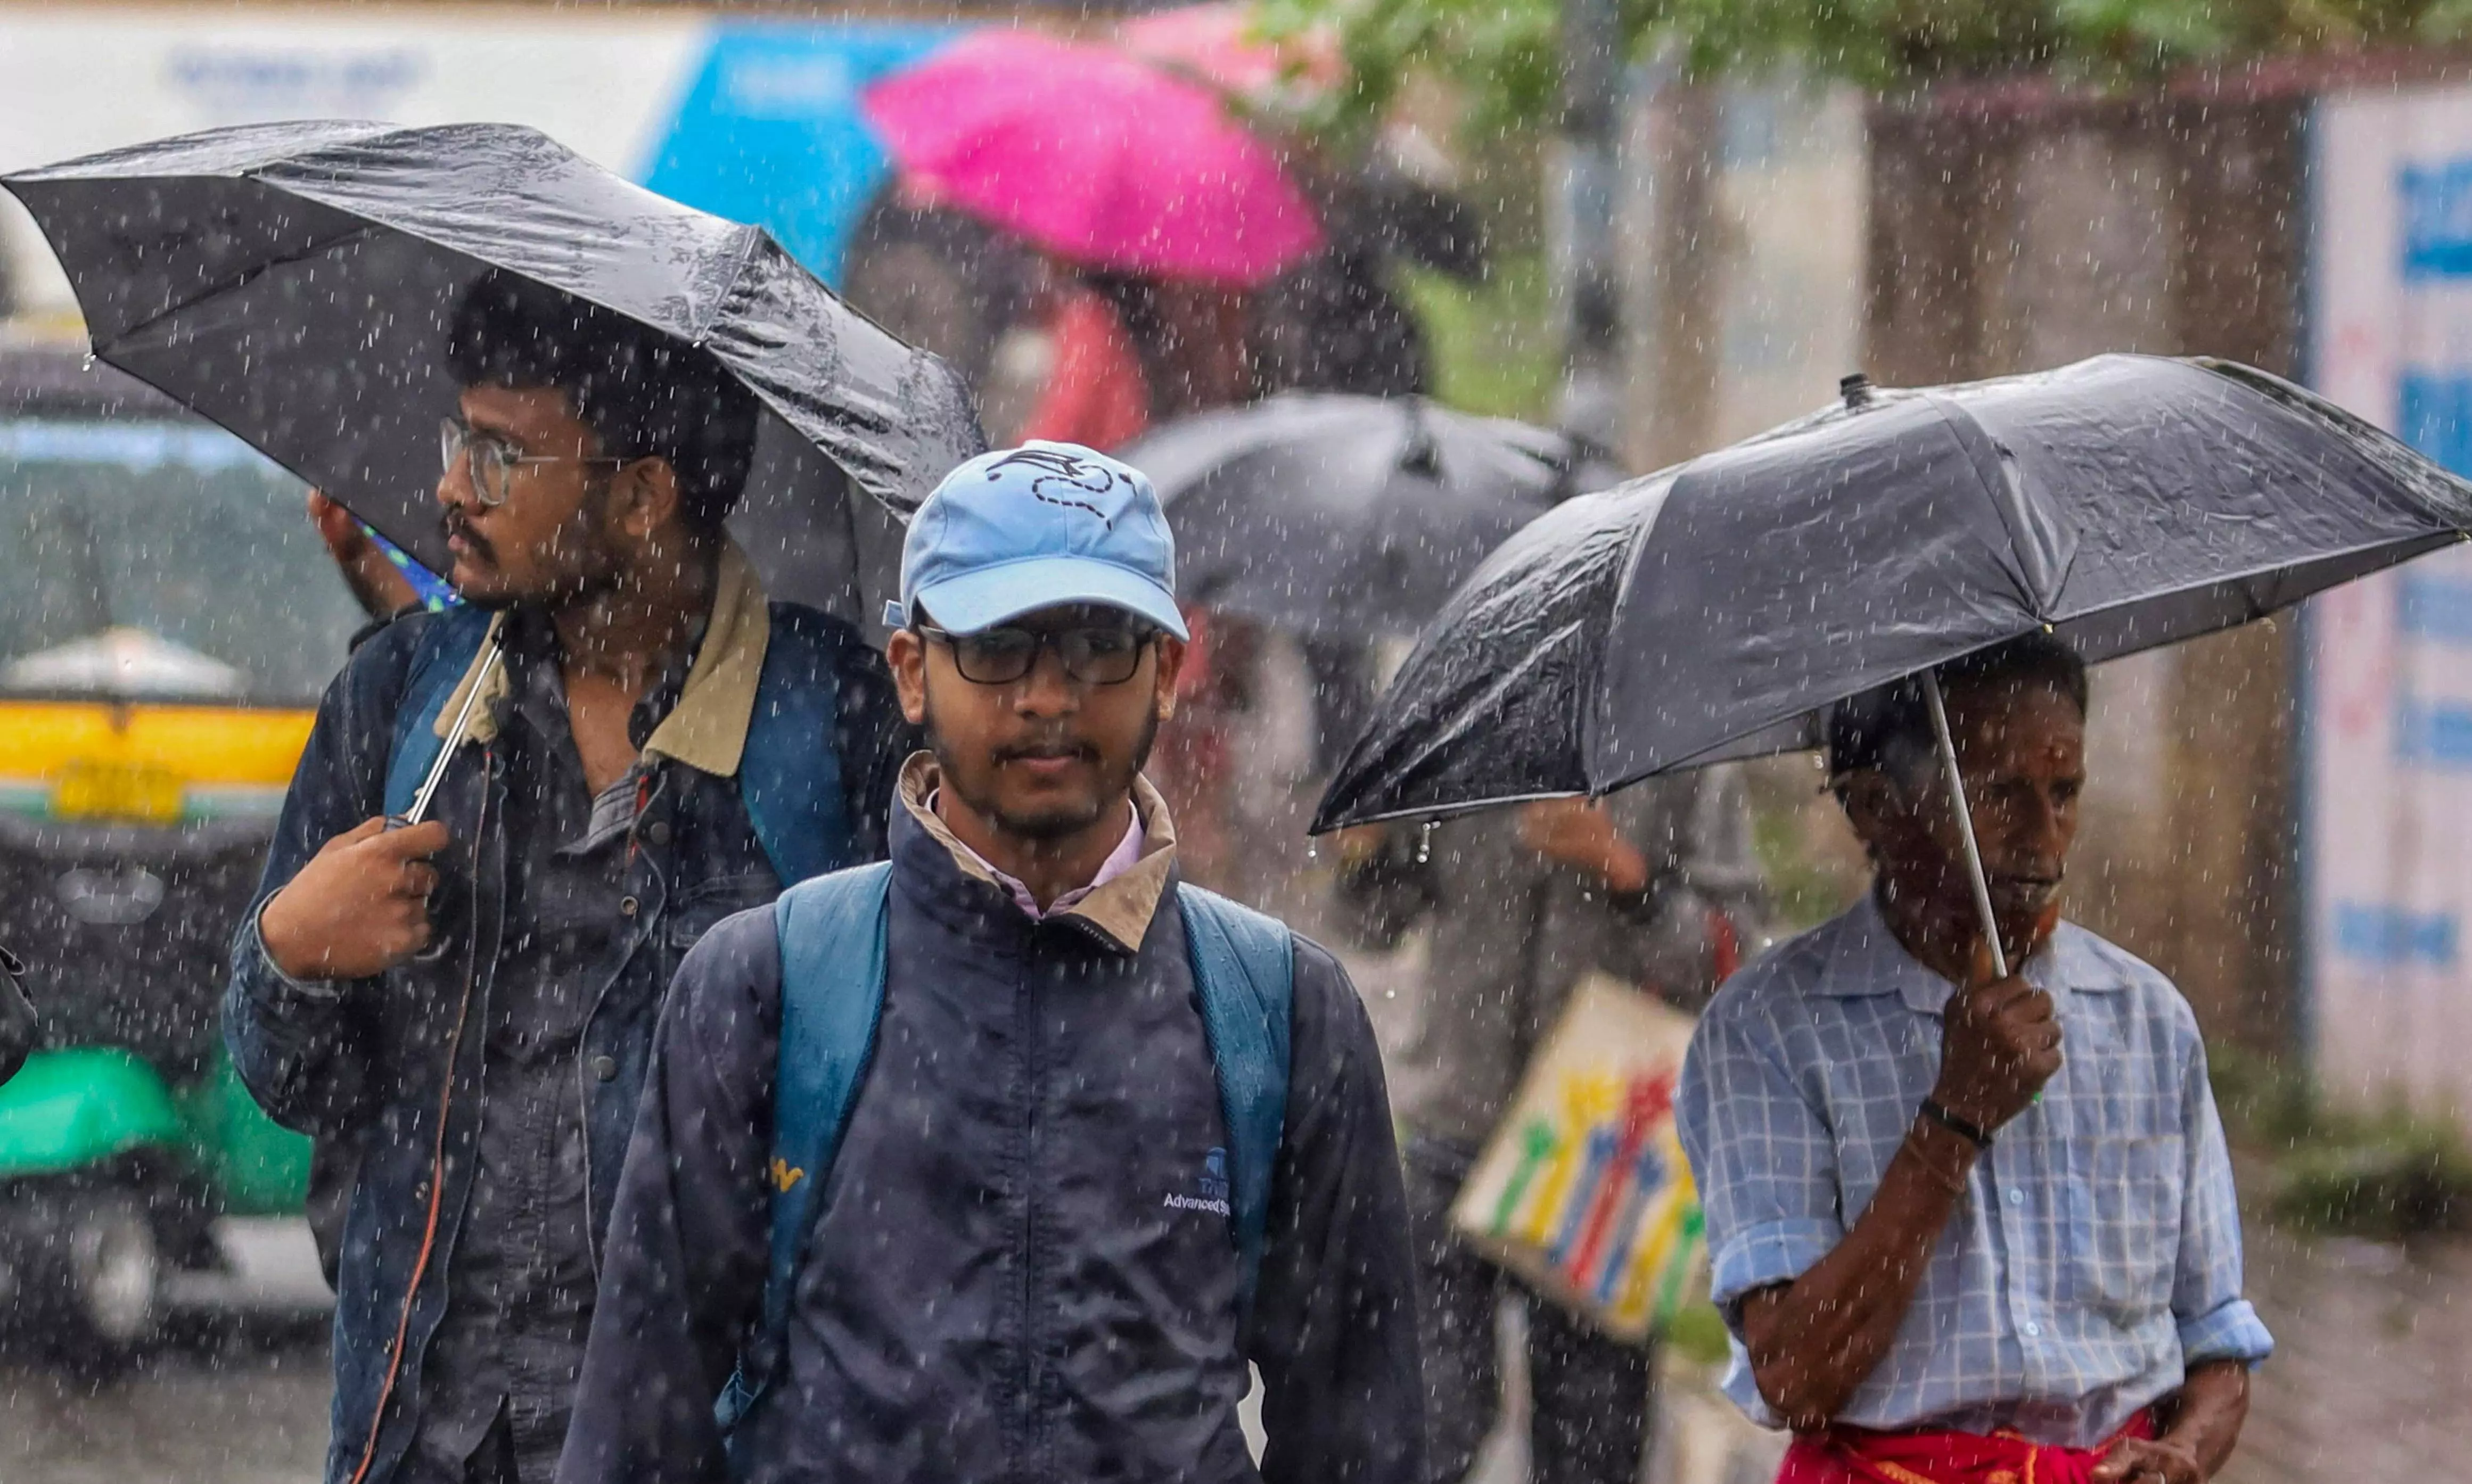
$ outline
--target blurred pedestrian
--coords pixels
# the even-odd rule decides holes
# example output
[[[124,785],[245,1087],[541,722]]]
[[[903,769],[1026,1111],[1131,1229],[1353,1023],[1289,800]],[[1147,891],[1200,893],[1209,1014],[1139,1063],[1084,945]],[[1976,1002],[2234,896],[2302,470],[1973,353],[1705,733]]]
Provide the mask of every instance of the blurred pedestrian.
[[[1528,1061],[1555,1027],[1570,993],[1591,972],[1604,972],[1694,1010],[1734,966],[1758,911],[1758,877],[1740,776],[1723,768],[1681,773],[1635,786],[1605,801],[1552,800],[1449,820],[1422,832],[1357,833],[1342,836],[1344,894],[1386,939],[1425,924],[1424,980],[1413,1027],[1393,1060],[1421,1307],[1421,1346],[1427,1379],[1428,1479],[1442,1484],[1464,1478],[1501,1412],[1496,1320],[1506,1295],[1526,1297],[1531,1476],[1540,1484],[1633,1484],[1641,1470],[1652,1402],[1652,1350],[1604,1336],[1588,1320],[1524,1287],[1460,1239],[1448,1213],[1486,1142],[1509,1114]]]
[[[891,657],[907,712],[931,743],[903,768],[890,866],[826,878],[716,929],[683,965],[663,1024],[622,1190],[563,1480],[1158,1480],[1407,1483],[1418,1471],[1420,1403],[1407,1237],[1380,1060],[1364,1009],[1335,958],[1276,922],[1180,883],[1175,824],[1139,769],[1173,699],[1183,649],[1171,533],[1147,479],[1085,448],[1042,443],[981,457],[952,473],[911,524]],[[1261,1373],[1268,1446],[1257,1472],[1238,1421],[1249,1362]]]
[[[1018,435],[1023,441],[1073,441],[1107,452],[1132,440],[1155,422],[1250,400],[1256,391],[1248,339],[1247,299],[1236,291],[1137,273],[1096,271],[1050,259],[1044,321],[1052,355],[1048,376]]]
[[[306,497],[308,515],[354,599],[372,621],[381,624],[420,602],[420,596],[409,576],[392,560],[381,540],[345,508],[321,491],[312,487]]]
[[[1336,391],[1386,397],[1424,396],[1432,391],[1431,360],[1423,331],[1407,304],[1390,284],[1390,269],[1382,254],[1368,248],[1331,246],[1313,255],[1252,296],[1250,342],[1261,391]]]
[[[810,874],[879,856],[892,771],[909,744],[887,674],[853,628],[814,611],[767,601],[749,564],[722,530],[753,459],[757,407],[739,384],[631,321],[492,273],[454,312],[447,356],[464,388],[442,437],[439,495],[464,606],[398,618],[360,647],[329,690],[287,796],[256,904],[238,931],[225,1018],[234,1067],[270,1115],[319,1139],[321,1175],[348,1195],[339,1263],[330,1481],[546,1480],[562,1443],[594,1298],[599,1247],[664,991],[678,958],[710,924]],[[447,745],[431,817],[403,829],[389,826]],[[451,737],[465,700],[476,700],[467,738]]]
[[[1755,1420],[1795,1430],[1780,1484],[1972,1484],[2001,1478],[2135,1484],[2200,1484],[2229,1458],[2247,1410],[2248,1373],[2272,1344],[2242,1291],[2242,1249],[2233,1183],[2194,1015],[2172,984],[2148,965],[2057,915],[2083,782],[2087,691],[2083,664],[2057,640],[2035,633],[1938,668],[2008,975],[1995,979],[1922,687],[1909,679],[1836,709],[1827,733],[1832,784],[1874,867],[1873,889],[1848,911],[1752,965],[1719,994],[1698,1030],[1677,1098],[1677,1122],[1705,1205],[1714,1293],[1734,1338],[1727,1391]]]
[[[1152,423],[1152,388],[1129,330],[1113,300],[1068,270],[1058,269],[1059,280],[1046,294],[1045,328],[1051,359],[1050,372],[1019,432],[1020,439],[1068,442],[1112,451],[1139,436]]]

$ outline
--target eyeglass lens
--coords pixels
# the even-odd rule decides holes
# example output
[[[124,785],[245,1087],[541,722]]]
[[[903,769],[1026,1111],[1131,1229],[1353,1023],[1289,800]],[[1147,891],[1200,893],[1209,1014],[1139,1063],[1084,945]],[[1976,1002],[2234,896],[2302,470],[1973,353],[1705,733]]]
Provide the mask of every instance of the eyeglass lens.
[[[508,498],[512,461],[509,449],[500,439],[468,427],[458,419],[448,418],[440,423],[441,471],[451,473],[459,457],[464,459],[468,476],[484,505],[502,506]]]
[[[1113,685],[1129,680],[1137,670],[1144,642],[1133,630],[1122,627],[1093,627],[1039,633],[1018,628],[998,628],[952,639],[956,664],[964,678],[979,684],[1010,684],[1029,675],[1042,648],[1055,648],[1069,678],[1084,684]]]

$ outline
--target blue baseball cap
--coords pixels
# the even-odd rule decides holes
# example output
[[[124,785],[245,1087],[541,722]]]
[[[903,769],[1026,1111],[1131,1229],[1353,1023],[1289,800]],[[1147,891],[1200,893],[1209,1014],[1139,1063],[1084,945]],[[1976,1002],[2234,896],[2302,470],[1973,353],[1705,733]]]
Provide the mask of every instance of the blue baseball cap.
[[[903,550],[900,601],[886,604],[885,623],[902,628],[921,612],[947,632],[977,633],[1038,609],[1067,604],[1097,604],[1126,610],[1182,639],[1190,637],[1174,600],[1175,541],[1150,479],[1124,463],[1081,445],[1034,439],[1017,448],[989,452],[959,466],[943,479],[911,520]]]

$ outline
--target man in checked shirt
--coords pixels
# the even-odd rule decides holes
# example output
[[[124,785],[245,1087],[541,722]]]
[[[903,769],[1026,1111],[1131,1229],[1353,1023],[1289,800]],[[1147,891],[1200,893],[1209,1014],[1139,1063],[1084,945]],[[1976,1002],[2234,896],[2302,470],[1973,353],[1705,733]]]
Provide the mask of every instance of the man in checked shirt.
[[[2058,917],[2058,893],[2083,780],[2084,668],[2059,642],[2036,634],[1941,667],[1946,704],[2011,976],[1993,980],[1920,686],[1906,681],[1838,707],[1827,737],[1832,786],[1874,864],[1874,888],[1848,911],[1739,973],[1704,1014],[1683,1074],[1676,1117],[1706,1211],[1715,1296],[1734,1337],[1727,1392],[1758,1421],[1795,1431],[1779,1484],[2200,1484],[2229,1458],[2247,1409],[2248,1371],[2273,1344],[2242,1293],[2241,1239],[2230,1169],[2194,1015],[2169,980],[2127,953]]]

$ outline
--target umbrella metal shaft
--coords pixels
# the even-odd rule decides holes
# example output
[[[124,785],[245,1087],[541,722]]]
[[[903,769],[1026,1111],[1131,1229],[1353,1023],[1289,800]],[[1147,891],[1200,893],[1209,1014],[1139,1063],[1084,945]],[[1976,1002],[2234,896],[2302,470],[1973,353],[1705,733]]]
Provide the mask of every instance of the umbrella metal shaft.
[[[472,686],[460,708],[437,757],[406,813],[399,821],[401,826],[416,825],[425,818],[435,791],[439,787],[454,754],[464,739],[477,705],[501,659],[501,646],[493,635],[488,642]]]
[[[1983,862],[1936,669],[1923,671],[1924,693],[1934,728],[1968,873],[1969,883],[1986,942],[1996,979],[2008,978],[2009,971]]]

